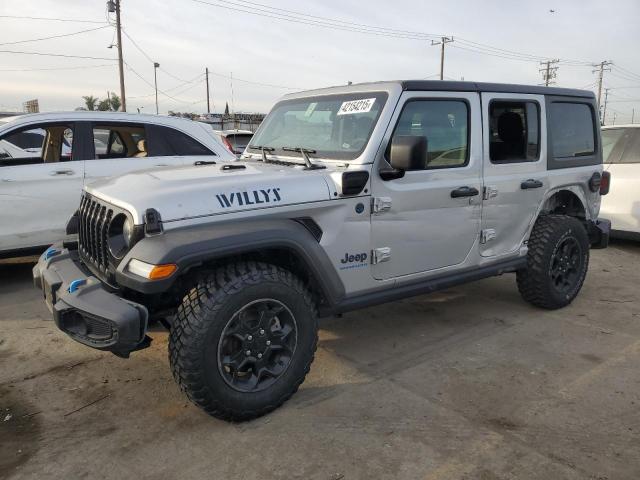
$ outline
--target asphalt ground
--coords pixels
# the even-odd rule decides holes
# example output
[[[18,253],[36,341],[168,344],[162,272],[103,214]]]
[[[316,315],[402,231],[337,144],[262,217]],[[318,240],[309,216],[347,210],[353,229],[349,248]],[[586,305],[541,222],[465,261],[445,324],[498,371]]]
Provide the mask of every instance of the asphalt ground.
[[[298,393],[276,412],[253,421],[234,425],[209,417],[187,401],[171,377],[167,356],[167,332],[154,326],[152,346],[124,360],[77,344],[56,329],[38,291],[31,285],[31,264],[28,259],[0,263],[0,479],[46,478],[229,479],[546,479],[638,480],[640,471],[640,244],[615,242],[606,250],[592,251],[590,270],[582,292],[572,305],[559,311],[544,311],[528,305],[518,296],[514,275],[504,275],[433,294],[379,306],[321,321],[319,349],[310,373]]]

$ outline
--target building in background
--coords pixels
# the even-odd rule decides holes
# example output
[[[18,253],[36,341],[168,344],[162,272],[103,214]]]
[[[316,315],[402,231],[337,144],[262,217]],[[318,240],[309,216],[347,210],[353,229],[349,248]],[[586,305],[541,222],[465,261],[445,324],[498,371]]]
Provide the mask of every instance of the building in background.
[[[23,111],[26,113],[39,113],[39,104],[38,99],[31,99],[33,100],[28,100],[24,102],[23,103]]]

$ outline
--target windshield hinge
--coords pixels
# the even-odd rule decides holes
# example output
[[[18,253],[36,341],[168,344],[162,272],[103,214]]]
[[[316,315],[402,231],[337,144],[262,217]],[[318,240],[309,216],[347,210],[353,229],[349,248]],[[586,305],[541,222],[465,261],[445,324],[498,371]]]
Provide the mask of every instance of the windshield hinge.
[[[391,209],[392,203],[392,199],[389,197],[373,197],[371,200],[371,210],[373,214],[377,214],[382,213]]]
[[[372,250],[372,264],[376,264],[384,262],[389,261],[391,256],[391,247],[381,247]]]

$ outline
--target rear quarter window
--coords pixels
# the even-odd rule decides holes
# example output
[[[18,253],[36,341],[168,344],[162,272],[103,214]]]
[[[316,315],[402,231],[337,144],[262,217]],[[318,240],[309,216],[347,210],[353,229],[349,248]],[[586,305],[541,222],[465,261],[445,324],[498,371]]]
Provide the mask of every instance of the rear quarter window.
[[[602,163],[602,155],[600,143],[599,127],[596,118],[593,100],[587,99],[564,97],[547,98],[548,168],[552,169],[594,165]]]

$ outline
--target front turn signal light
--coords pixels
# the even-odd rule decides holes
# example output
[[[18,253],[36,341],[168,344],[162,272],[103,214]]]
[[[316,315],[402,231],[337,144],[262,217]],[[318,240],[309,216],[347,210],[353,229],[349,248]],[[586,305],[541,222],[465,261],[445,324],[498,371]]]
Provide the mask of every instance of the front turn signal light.
[[[170,277],[177,269],[177,264],[168,264],[154,265],[135,259],[129,261],[126,270],[134,274],[150,280],[161,280]]]

